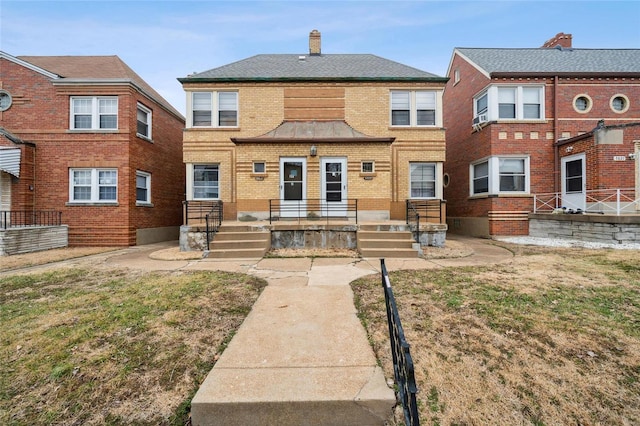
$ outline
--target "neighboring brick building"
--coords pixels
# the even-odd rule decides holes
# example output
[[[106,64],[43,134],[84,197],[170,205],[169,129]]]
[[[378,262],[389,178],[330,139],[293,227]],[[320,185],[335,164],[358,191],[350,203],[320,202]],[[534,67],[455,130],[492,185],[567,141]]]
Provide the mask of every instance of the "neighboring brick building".
[[[178,238],[184,192],[184,171],[181,141],[185,118],[116,56],[27,56],[15,57],[0,51],[0,194],[0,211],[32,211],[53,210],[62,212],[62,223],[68,225],[68,241],[70,246],[126,246]]]
[[[638,165],[640,109],[640,49],[573,49],[571,35],[560,33],[540,49],[454,48],[448,71],[449,80],[444,95],[444,123],[447,130],[447,160],[445,164],[445,178],[448,182],[444,192],[447,202],[449,231],[479,236],[528,234],[528,214],[534,210],[534,195],[556,193],[561,205],[575,211],[590,208],[588,191],[601,190],[631,189],[636,200],[640,193]]]
[[[187,117],[184,135],[184,160],[187,170],[187,200],[223,200],[225,219],[237,220],[245,216],[267,219],[270,213],[269,200],[303,206],[297,211],[280,212],[283,217],[288,215],[304,217],[310,213],[322,216],[327,212],[306,209],[308,200],[322,200],[323,205],[332,206],[330,215],[340,215],[338,206],[348,200],[358,200],[358,220],[405,219],[406,199],[442,199],[442,175],[445,152],[442,100],[445,78],[369,54],[323,54],[320,48],[320,33],[314,30],[309,37],[309,54],[268,54],[254,56],[234,63],[179,79],[187,95]]]

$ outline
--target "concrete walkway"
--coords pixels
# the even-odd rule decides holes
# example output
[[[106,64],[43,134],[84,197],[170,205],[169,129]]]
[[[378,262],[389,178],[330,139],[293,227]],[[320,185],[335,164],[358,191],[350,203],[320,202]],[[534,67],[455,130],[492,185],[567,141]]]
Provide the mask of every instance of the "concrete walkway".
[[[363,327],[358,319],[349,283],[357,278],[380,271],[380,259],[342,258],[319,258],[154,260],[148,255],[171,245],[163,243],[126,249],[64,262],[68,264],[79,264],[89,261],[115,267],[125,267],[141,270],[212,270],[245,273],[264,278],[268,283],[240,328],[192,400],[192,425],[382,425],[390,418],[396,397],[377,363]],[[512,260],[512,253],[485,240],[451,236],[473,250],[473,254],[467,257],[431,260],[386,258],[385,263],[389,271],[404,269],[428,269],[503,263]]]
[[[152,270],[213,270],[245,273],[264,278],[269,284],[255,303],[252,310],[192,400],[192,425],[382,425],[390,418],[395,401],[394,394],[378,365],[354,306],[350,282],[365,275],[380,273],[380,259],[335,258],[211,259],[164,261],[150,259],[148,254],[155,247],[151,247],[111,256],[105,261],[110,265]],[[431,260],[419,259],[385,259],[388,271],[404,269],[435,269],[458,266],[486,265],[507,262],[513,258],[510,251],[492,244],[490,240],[473,239],[453,236],[474,251],[469,257]]]

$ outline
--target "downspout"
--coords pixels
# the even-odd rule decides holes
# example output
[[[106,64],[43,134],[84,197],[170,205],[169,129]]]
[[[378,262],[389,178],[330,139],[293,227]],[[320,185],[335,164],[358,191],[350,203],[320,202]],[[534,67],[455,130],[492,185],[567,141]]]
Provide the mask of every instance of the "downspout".
[[[559,129],[558,110],[558,85],[559,79],[557,75],[554,78],[554,114],[553,119],[554,123],[553,127],[554,141],[553,147],[554,151],[554,170],[553,174],[554,180],[554,192],[560,192],[559,177],[560,172],[559,153],[559,148],[555,142],[559,140],[558,133]]]

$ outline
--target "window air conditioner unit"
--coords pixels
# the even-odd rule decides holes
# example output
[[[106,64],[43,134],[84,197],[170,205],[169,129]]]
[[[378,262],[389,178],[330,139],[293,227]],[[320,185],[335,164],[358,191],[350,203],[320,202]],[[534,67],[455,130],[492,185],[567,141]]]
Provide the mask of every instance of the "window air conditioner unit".
[[[480,114],[473,119],[473,125],[476,125],[484,123],[488,121],[487,114]]]

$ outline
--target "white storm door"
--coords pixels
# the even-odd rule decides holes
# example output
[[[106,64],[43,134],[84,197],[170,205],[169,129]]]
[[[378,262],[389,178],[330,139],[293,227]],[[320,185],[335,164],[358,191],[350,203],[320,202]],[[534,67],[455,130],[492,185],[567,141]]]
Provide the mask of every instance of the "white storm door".
[[[578,210],[576,209],[586,210],[586,162],[584,154],[579,154],[562,158],[561,163],[562,195],[562,201],[561,206],[569,209]]]
[[[305,198],[306,190],[306,158],[284,157],[280,159],[280,199],[281,209],[280,213],[281,217],[306,217],[306,202]]]
[[[347,162],[346,158],[321,158],[321,184],[322,216],[346,216],[347,210]]]

